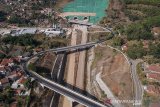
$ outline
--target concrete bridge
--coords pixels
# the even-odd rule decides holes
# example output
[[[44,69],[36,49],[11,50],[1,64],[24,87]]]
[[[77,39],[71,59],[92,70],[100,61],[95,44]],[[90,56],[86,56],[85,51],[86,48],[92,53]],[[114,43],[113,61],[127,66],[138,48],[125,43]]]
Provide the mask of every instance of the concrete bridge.
[[[77,12],[63,12],[65,13],[60,13],[59,17],[60,15],[60,17],[73,16],[85,16],[83,17],[92,16],[96,16],[96,13],[91,13]]]

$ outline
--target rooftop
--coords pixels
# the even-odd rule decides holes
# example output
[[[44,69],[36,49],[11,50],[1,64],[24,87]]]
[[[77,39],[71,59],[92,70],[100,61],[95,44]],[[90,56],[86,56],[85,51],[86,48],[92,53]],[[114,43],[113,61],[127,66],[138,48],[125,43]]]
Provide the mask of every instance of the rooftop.
[[[152,94],[159,95],[160,93],[160,87],[157,87],[153,85],[148,85],[146,89],[147,92]]]
[[[154,73],[148,73],[147,75],[147,79],[148,78],[154,79],[160,81],[160,74]]]
[[[0,64],[1,65],[5,66],[9,64],[9,63],[13,63],[13,60],[11,59],[3,59],[1,63]]]
[[[160,27],[153,27],[152,30],[152,32],[159,34],[160,34]]]
[[[8,78],[4,78],[0,80],[0,82],[2,85],[6,83],[10,83],[9,82]]]
[[[158,65],[150,65],[148,68],[149,71],[159,72],[160,74],[160,66]]]

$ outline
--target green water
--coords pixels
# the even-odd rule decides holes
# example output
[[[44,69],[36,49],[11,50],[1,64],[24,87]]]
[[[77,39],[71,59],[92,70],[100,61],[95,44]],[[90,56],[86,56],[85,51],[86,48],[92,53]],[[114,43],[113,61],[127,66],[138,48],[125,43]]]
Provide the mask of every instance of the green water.
[[[109,0],[75,0],[69,3],[63,8],[63,12],[87,12],[96,13],[96,16],[92,17],[90,17],[90,22],[92,23],[96,23],[100,21],[105,15],[106,17],[106,13],[105,10],[108,6]],[[74,16],[69,16],[69,18],[71,18]],[[82,19],[82,17],[79,17],[79,19]]]

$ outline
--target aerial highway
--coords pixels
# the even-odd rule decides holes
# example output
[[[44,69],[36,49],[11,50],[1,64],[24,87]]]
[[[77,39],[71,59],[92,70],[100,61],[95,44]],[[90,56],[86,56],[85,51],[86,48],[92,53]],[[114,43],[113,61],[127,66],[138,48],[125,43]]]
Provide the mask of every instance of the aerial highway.
[[[91,42],[83,44],[72,46],[64,47],[53,49],[47,50],[39,53],[29,58],[25,66],[24,65],[24,70],[28,72],[30,75],[36,79],[45,86],[50,89],[53,90],[58,93],[62,95],[66,96],[83,105],[91,107],[110,107],[113,105],[109,104],[105,105],[95,100],[83,95],[82,94],[75,91],[71,89],[67,88],[60,84],[43,77],[39,75],[35,72],[28,69],[28,67],[30,60],[36,56],[46,53],[51,51],[56,53],[67,52],[73,51],[81,49],[85,49],[93,46],[100,43],[102,43],[106,40],[100,40],[102,41]],[[134,83],[135,91],[135,100],[138,101],[142,99],[142,95],[143,91],[139,80],[136,74],[136,70],[134,69],[137,67],[131,65],[132,69],[131,67],[132,78]],[[103,29],[107,31],[111,31],[112,35],[114,35],[114,34],[110,29],[106,28]],[[138,107],[141,105],[136,105],[134,106]],[[134,62],[133,65],[135,65]]]
[[[65,67],[66,57],[68,55],[64,54],[58,54],[56,57],[56,59],[53,65],[51,73],[51,79],[56,82],[58,83],[62,83],[62,82],[64,75],[64,71]],[[59,94],[55,92],[54,92],[50,103],[50,107],[58,107],[60,96],[60,94]]]
[[[74,51],[76,50],[88,48],[100,43],[104,42],[106,40],[99,40],[101,41],[91,42],[87,43],[73,46],[64,47],[53,49],[47,50],[34,55],[28,59],[27,63],[24,66],[24,70],[30,75],[41,83],[48,88],[60,94],[68,97],[72,99],[73,99],[73,101],[79,102],[81,104],[85,106],[92,107],[112,107],[113,105],[109,103],[105,105],[102,103],[86,96],[82,94],[71,89],[67,88],[60,84],[56,82],[50,80],[41,76],[35,72],[31,70],[28,69],[28,65],[30,64],[30,60],[35,57],[51,51],[56,53],[65,52]]]
[[[100,102],[79,93],[60,84],[50,80],[46,78],[41,76],[34,71],[33,71],[29,69],[28,68],[29,63],[30,65],[30,60],[35,57],[44,53],[47,52],[51,51],[56,52],[60,50],[64,50],[63,49],[65,50],[66,48],[68,49],[76,47],[78,46],[73,46],[68,48],[67,47],[63,48],[52,49],[50,50],[44,51],[34,55],[28,59],[28,60],[24,67],[24,70],[30,74],[30,75],[41,83],[48,88],[55,91],[56,92],[60,94],[68,97],[74,100],[75,101],[76,101],[85,106],[92,107],[110,107],[113,105],[109,104],[105,105]],[[98,43],[100,42],[90,42],[92,43],[87,43],[79,46],[79,44],[78,47],[92,46],[93,44],[93,46],[97,44]]]

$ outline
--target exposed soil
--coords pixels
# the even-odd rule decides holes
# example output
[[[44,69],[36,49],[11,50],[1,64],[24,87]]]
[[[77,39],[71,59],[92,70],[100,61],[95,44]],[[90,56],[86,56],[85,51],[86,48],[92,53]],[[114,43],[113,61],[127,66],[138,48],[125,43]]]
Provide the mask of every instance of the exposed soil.
[[[125,11],[124,11],[126,7],[125,3],[121,0],[110,0],[110,3],[108,9],[106,11],[107,17],[102,20],[101,23],[105,23],[106,25],[106,23],[114,28],[114,26],[125,23],[128,22],[126,23],[131,23],[131,22],[127,16],[125,15]]]
[[[53,66],[54,60],[55,62],[56,55],[54,53],[50,52],[47,53],[43,56],[44,57],[39,60],[40,61],[38,65],[37,63],[37,66],[40,65],[38,66],[43,67],[51,71]]]
[[[56,2],[55,9],[59,10],[59,9],[63,8],[66,4],[74,0],[57,0]]]
[[[39,83],[35,82],[33,83],[33,87],[31,91],[31,100],[29,106],[30,107],[46,107],[44,106],[45,102],[47,102],[46,96],[47,98],[47,95],[49,99],[51,97],[49,96],[48,96],[51,91],[45,88],[41,87],[41,85]],[[48,104],[45,106],[49,106],[49,102]]]
[[[96,61],[93,68],[97,67],[96,68],[98,73],[102,67],[103,68],[102,73],[102,78],[107,85],[111,90],[116,97],[121,100],[132,100],[132,82],[131,78],[130,69],[129,65],[126,60],[122,54],[118,53],[107,47],[97,47],[95,51],[96,53]],[[131,105],[126,105],[126,107],[130,106]]]

